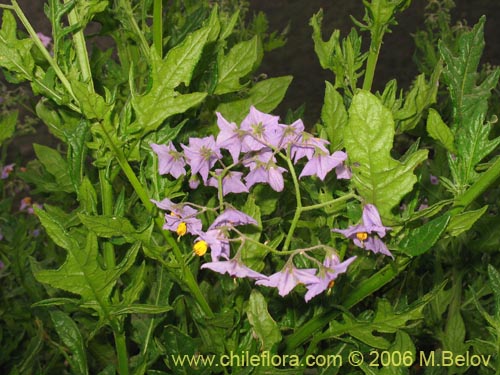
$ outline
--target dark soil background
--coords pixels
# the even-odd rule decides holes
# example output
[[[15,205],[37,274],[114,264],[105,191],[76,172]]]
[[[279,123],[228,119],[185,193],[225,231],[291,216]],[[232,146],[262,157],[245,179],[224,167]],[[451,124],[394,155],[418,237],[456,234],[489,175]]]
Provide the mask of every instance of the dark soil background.
[[[333,29],[340,29],[343,36],[347,35],[353,24],[349,16],[353,15],[356,19],[361,20],[364,13],[362,0],[250,0],[250,15],[263,11],[268,17],[270,30],[281,31],[290,23],[287,45],[264,55],[264,59],[259,71],[271,77],[291,74],[294,78],[285,99],[276,112],[283,117],[288,108],[295,109],[306,102],[305,121],[310,127],[319,118],[323,97],[325,80],[333,81],[333,74],[322,69],[314,52],[309,20],[321,7],[324,11],[323,28],[323,39],[329,38]],[[415,48],[412,34],[423,28],[424,10],[427,0],[413,0],[410,8],[398,15],[398,25],[393,27],[393,32],[386,35],[377,67],[374,85],[375,89],[383,88],[386,82],[393,78],[398,79],[399,87],[407,88],[417,73],[415,65],[412,60]],[[455,0],[456,6],[452,12],[452,23],[463,20],[469,25],[474,25],[483,14],[487,16],[485,31],[486,46],[483,60],[494,65],[500,65],[500,39],[498,35],[497,24],[500,17],[500,0]],[[44,0],[17,0],[38,32],[50,33],[50,25],[43,12]],[[366,33],[362,36],[367,39]]]
[[[271,30],[281,30],[290,22],[287,46],[265,54],[263,63],[260,70],[271,76],[290,75],[294,77],[284,102],[277,110],[282,117],[288,108],[296,108],[306,102],[305,121],[310,126],[319,118],[324,94],[325,80],[334,81],[333,73],[322,69],[314,52],[312,38],[312,29],[309,25],[309,18],[321,8],[324,12],[323,25],[323,39],[329,38],[333,29],[341,29],[341,36],[346,36],[353,25],[350,15],[361,21],[365,10],[360,0],[250,0],[252,12],[262,11],[267,14]],[[374,84],[376,90],[384,87],[386,82],[393,78],[397,79],[399,87],[407,88],[418,73],[412,59],[415,49],[415,45],[412,34],[424,27],[424,10],[427,0],[413,0],[411,6],[397,16],[398,26],[393,26],[391,34],[386,34],[377,66]],[[500,65],[500,39],[497,27],[500,16],[500,0],[455,0],[456,7],[452,11],[452,23],[463,20],[470,26],[474,25],[482,15],[486,15],[485,36],[486,45],[482,60],[493,65]],[[363,39],[368,39],[368,35],[364,32]]]

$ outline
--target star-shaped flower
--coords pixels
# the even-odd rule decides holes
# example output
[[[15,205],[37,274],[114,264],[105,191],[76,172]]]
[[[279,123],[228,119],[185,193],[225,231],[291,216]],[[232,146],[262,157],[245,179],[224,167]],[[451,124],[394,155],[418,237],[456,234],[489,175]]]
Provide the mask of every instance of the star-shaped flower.
[[[169,230],[175,232],[179,235],[182,235],[186,233],[190,233],[196,235],[200,233],[202,229],[202,224],[201,220],[197,218],[198,211],[192,207],[186,204],[176,204],[167,198],[166,198],[161,201],[151,200],[156,206],[168,212],[165,215],[165,222],[163,229]]]
[[[206,185],[209,171],[214,165],[216,161],[221,159],[222,156],[213,136],[209,136],[202,138],[189,138],[189,142],[188,146],[182,145],[186,159],[191,168],[192,175],[199,173]]]
[[[326,256],[323,262],[324,269],[323,267],[318,274],[317,282],[312,283],[306,286],[308,290],[305,296],[305,301],[307,302],[315,296],[321,293],[327,289],[333,287],[333,283],[336,278],[342,273],[346,273],[348,266],[356,259],[356,255],[342,262],[335,253],[331,253]]]
[[[284,267],[281,271],[257,281],[255,285],[260,285],[278,288],[278,293],[282,296],[286,296],[296,285],[301,284],[307,285],[317,283],[318,279],[315,275],[317,271],[316,269],[298,269],[289,264]]]
[[[243,173],[236,171],[228,171],[222,179],[222,191],[223,197],[229,193],[238,193],[249,192],[248,188],[242,181]],[[211,177],[208,181],[208,186],[218,187],[218,181],[215,177]],[[221,172],[222,174],[222,169],[216,169],[215,172],[218,176]]]
[[[352,226],[344,230],[338,229],[332,229],[332,231],[340,233],[346,237],[352,239],[356,246],[369,250],[375,253],[380,253],[394,258],[392,254],[388,249],[384,242],[379,238],[383,238],[386,234],[386,231],[392,229],[383,225],[380,216],[376,207],[372,204],[368,204],[363,207],[362,223],[357,225]]]
[[[186,175],[185,166],[186,164],[182,153],[178,152],[172,142],[170,142],[166,145],[151,144],[151,147],[158,156],[158,165],[160,174],[171,174],[174,178],[178,178],[182,175]]]
[[[339,167],[346,160],[347,156],[344,152],[340,151],[336,151],[331,155],[328,153],[324,153],[318,149],[315,153],[313,157],[307,162],[302,171],[299,177],[315,175],[323,181],[328,173],[335,168]]]

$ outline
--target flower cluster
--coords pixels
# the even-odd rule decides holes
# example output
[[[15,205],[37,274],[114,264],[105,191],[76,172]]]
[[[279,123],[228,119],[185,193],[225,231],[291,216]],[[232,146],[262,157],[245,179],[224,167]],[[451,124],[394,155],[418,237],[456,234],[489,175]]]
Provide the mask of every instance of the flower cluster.
[[[285,184],[284,173],[290,172],[296,185],[304,176],[315,176],[323,181],[329,172],[335,171],[337,178],[351,178],[351,171],[344,165],[347,155],[341,151],[329,152],[327,148],[328,142],[304,131],[304,124],[299,120],[290,125],[281,124],[278,117],[263,113],[252,107],[249,113],[239,126],[227,120],[217,112],[218,135],[201,138],[190,138],[188,145],[181,145],[181,152],[171,142],[165,145],[151,144],[152,148],[158,157],[159,174],[170,174],[173,178],[189,177],[189,186],[194,189],[202,183],[206,186],[216,187],[219,192],[219,204],[217,208],[210,208],[187,202],[175,203],[167,198],[160,201],[152,200],[157,207],[165,211],[165,221],[163,229],[176,233],[179,238],[187,234],[193,235],[193,254],[202,257],[210,250],[211,260],[200,267],[237,278],[248,278],[256,281],[257,285],[277,288],[279,294],[284,297],[299,284],[304,285],[307,290],[305,297],[306,302],[332,287],[337,277],[346,272],[356,255],[342,261],[334,249],[328,246],[318,245],[304,249],[288,250],[289,241],[285,241],[284,251],[274,249],[258,243],[270,253],[289,257],[281,270],[270,275],[263,274],[246,266],[241,253],[246,241],[252,241],[238,227],[251,225],[258,226],[257,220],[224,201],[223,197],[230,193],[249,193],[252,186],[258,183],[265,183],[278,192],[283,190]],[[366,204],[363,211],[362,223],[345,229],[331,229],[353,240],[358,247],[393,257],[381,239],[389,229],[383,225],[375,205]],[[200,216],[208,211],[216,213],[216,217],[205,230]],[[294,263],[295,256],[308,258],[311,268],[297,268]],[[301,172],[297,178],[294,169],[302,159],[306,159]],[[278,164],[279,159],[284,159],[286,168]],[[316,256],[317,250],[321,251],[322,256]],[[293,234],[292,228],[287,238]]]
[[[217,112],[217,124],[220,131],[216,138],[209,136],[202,138],[190,138],[188,145],[181,145],[182,153],[170,142],[165,145],[152,144],[151,147],[158,156],[160,174],[169,174],[175,178],[188,174],[185,167],[189,166],[191,171],[190,188],[197,188],[201,181],[206,186],[219,187],[218,178],[221,178],[223,196],[229,193],[248,193],[250,188],[257,183],[267,183],[278,193],[284,189],[284,174],[288,170],[278,165],[277,156],[286,154],[295,165],[303,158],[308,159],[299,177],[316,176],[323,180],[330,171],[335,170],[338,178],[350,178],[350,170],[343,164],[348,155],[338,150],[331,155],[326,146],[328,142],[304,131],[304,125],[300,119],[290,125],[279,124],[279,117],[260,112],[255,107],[251,107],[248,116],[238,125],[225,119],[221,114]],[[226,150],[232,158],[233,164],[227,167],[223,164],[222,150]],[[238,165],[246,168],[245,172],[231,170]],[[218,164],[220,168],[213,168]]]

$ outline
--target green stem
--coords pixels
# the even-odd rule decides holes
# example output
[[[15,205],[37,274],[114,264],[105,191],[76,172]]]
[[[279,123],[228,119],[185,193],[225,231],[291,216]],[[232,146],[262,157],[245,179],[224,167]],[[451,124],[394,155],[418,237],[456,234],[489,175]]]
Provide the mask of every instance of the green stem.
[[[331,205],[343,202],[348,200],[352,198],[356,198],[357,197],[355,194],[351,193],[330,201],[329,201],[317,204],[302,207],[302,212],[318,209]]]
[[[115,345],[117,354],[118,366],[118,375],[129,375],[128,358],[128,354],[126,344],[126,338],[123,330],[119,327],[113,327],[113,332],[115,341]],[[114,326],[117,324],[112,324]]]
[[[113,216],[113,192],[112,185],[109,180],[105,169],[99,169],[99,178],[101,194],[102,214],[108,216]],[[105,242],[103,252],[104,250],[104,258],[106,269],[111,269],[116,266],[116,262],[113,244],[109,242]]]
[[[23,25],[32,39],[34,43],[40,51],[44,57],[54,70],[57,76],[70,95],[77,104],[79,102],[73,92],[70,82],[68,81],[66,77],[52,57],[48,51],[43,45],[41,41],[37,35],[35,31],[19,6],[16,0],[12,0],[12,8],[15,12]]]
[[[93,93],[94,88],[88,55],[84,34],[82,28],[80,30],[74,33],[73,37],[74,45],[82,76],[82,81],[88,83]],[[68,14],[69,25],[73,25],[77,24],[81,21],[76,9],[77,8],[73,8]],[[64,0],[64,3],[67,3],[71,0]]]
[[[296,227],[299,219],[302,212],[302,204],[301,197],[300,188],[298,180],[292,161],[287,157],[280,153],[278,154],[285,159],[292,177],[292,179],[294,186],[296,201],[296,209],[284,244],[282,250],[287,251],[289,247]],[[290,152],[287,153],[290,155]]]
[[[500,175],[500,158],[497,158],[487,171],[481,174],[478,180],[471,186],[461,195],[454,201],[453,207],[450,211],[452,215],[458,214],[463,211],[466,207],[479,197],[491,186],[499,179]]]
[[[162,0],[154,0],[153,19],[153,44],[157,54],[159,58],[163,58],[163,33]]]
[[[161,230],[167,242],[171,247],[177,261],[182,268],[183,272],[184,280],[193,295],[204,312],[209,317],[213,317],[214,315],[204,296],[199,288],[194,276],[186,265],[183,259],[182,253],[177,243],[170,233],[170,232],[163,230],[163,218],[158,216],[155,219],[155,223]],[[122,170],[147,211],[153,212],[155,207],[151,201],[148,194],[135,174],[122,150],[117,147],[103,124],[101,122],[101,126],[105,135],[107,143],[113,152]]]
[[[370,45],[363,85],[363,90],[371,91],[373,80],[381,46],[384,32],[384,28],[377,28],[372,31],[371,45]]]
[[[396,263],[388,264],[374,275],[359,284],[353,292],[342,302],[342,306],[347,309],[350,308],[372,294],[391,281],[407,267],[411,258],[405,258]],[[301,327],[286,339],[286,352],[291,352],[296,348],[312,337],[315,332],[320,330],[333,320],[337,318],[339,311],[331,311],[320,315],[316,316]]]

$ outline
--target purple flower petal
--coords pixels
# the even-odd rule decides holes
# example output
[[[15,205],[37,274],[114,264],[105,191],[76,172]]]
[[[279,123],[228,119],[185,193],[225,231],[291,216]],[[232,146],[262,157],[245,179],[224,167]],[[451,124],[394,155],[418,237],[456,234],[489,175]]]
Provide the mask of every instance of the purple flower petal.
[[[232,208],[228,208],[220,215],[216,218],[210,226],[209,229],[213,229],[228,226],[232,227],[233,226],[247,225],[248,224],[258,225],[256,220],[250,216],[242,212]]]
[[[307,285],[315,283],[318,281],[317,277],[315,275],[317,271],[316,269],[297,269],[290,266],[286,266],[283,270],[265,278],[257,281],[255,285],[261,285],[270,287],[274,287],[278,288],[278,291],[281,296],[287,295],[294,287],[300,283]]]
[[[245,278],[246,277],[258,280],[267,277],[247,267],[234,258],[228,261],[219,261],[206,263],[201,266],[202,270],[207,268],[219,273],[223,274],[227,273],[233,277]]]

